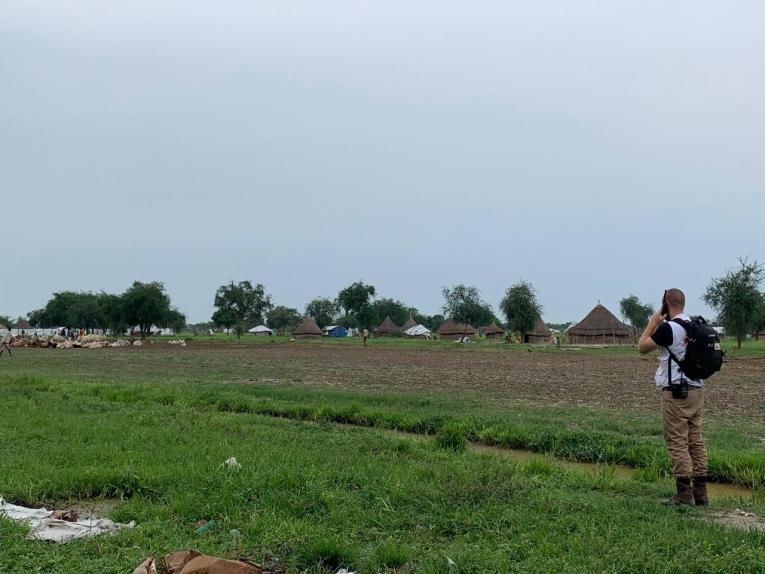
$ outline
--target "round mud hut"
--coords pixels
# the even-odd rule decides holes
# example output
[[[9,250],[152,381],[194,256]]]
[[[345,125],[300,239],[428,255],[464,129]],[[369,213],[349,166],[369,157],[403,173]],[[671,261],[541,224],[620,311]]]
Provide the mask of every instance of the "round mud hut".
[[[634,337],[634,330],[622,322],[602,304],[598,303],[581,321],[567,330],[566,335],[569,344],[600,344],[623,345],[632,344]]]
[[[401,328],[402,333],[413,327],[416,327],[418,324],[413,318],[411,315],[409,318],[404,324]]]
[[[452,319],[449,319],[440,326],[436,332],[440,339],[457,341],[466,336],[471,337],[475,337],[477,331],[468,323],[458,323]]]
[[[312,316],[307,316],[303,321],[293,332],[293,338],[300,339],[320,338],[322,336],[322,332]]]
[[[375,337],[380,336],[390,336],[397,335],[401,333],[401,328],[393,322],[388,315],[382,322],[382,323],[373,330],[373,334]]]
[[[548,327],[544,321],[538,316],[536,320],[532,331],[523,335],[523,342],[529,344],[547,344],[552,342],[553,334],[552,330]]]
[[[484,329],[484,334],[487,339],[498,339],[504,337],[505,331],[494,322],[490,325]]]

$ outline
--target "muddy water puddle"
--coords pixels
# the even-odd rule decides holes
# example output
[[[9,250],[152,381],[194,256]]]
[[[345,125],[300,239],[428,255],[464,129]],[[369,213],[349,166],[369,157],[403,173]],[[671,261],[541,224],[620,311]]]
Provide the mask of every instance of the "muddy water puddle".
[[[598,475],[612,472],[615,477],[625,480],[632,480],[637,469],[623,465],[608,465],[564,460],[549,455],[528,450],[493,446],[475,442],[468,442],[468,448],[471,452],[492,454],[522,462],[542,462],[590,475]],[[707,482],[707,487],[710,498],[716,499],[726,498],[752,500],[753,492],[744,486],[732,484]],[[404,438],[422,440],[430,440],[427,435],[397,431],[387,431],[388,433]]]
[[[513,449],[476,443],[469,443],[469,449],[474,452],[489,453],[525,462],[537,461],[551,463],[561,467],[591,475],[598,475],[604,472],[613,472],[616,477],[627,480],[633,479],[636,469],[622,465],[603,465],[595,463],[574,462],[556,458],[551,456],[520,449]],[[739,485],[707,482],[707,486],[710,498],[735,498],[752,499],[752,491],[745,487]]]

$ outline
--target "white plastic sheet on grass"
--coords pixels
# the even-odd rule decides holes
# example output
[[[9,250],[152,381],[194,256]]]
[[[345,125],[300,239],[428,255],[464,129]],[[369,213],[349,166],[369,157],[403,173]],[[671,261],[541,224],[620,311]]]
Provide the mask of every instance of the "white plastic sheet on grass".
[[[16,521],[28,523],[30,530],[27,538],[31,540],[43,540],[61,543],[76,539],[108,533],[112,533],[123,528],[133,528],[135,523],[124,524],[116,523],[109,519],[93,517],[72,522],[51,518],[53,512],[44,508],[34,509],[8,503],[0,496],[0,516]]]

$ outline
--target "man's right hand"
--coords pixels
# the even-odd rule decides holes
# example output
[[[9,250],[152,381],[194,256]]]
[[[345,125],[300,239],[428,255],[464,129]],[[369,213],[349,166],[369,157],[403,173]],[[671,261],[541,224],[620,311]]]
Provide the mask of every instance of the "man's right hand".
[[[655,330],[667,317],[663,314],[661,308],[655,313],[653,314],[649,320],[649,325],[653,325],[654,329]]]
[[[650,352],[658,348],[651,337],[656,330],[662,323],[665,319],[665,315],[663,315],[661,309],[652,315],[644,331],[639,340],[638,345],[639,353],[644,354]]]

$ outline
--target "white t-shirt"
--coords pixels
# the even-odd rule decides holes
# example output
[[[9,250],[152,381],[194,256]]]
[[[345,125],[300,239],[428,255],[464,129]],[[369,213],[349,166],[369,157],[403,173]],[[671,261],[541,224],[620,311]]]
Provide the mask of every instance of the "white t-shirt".
[[[680,361],[684,358],[687,346],[687,334],[683,326],[671,321],[666,321],[656,329],[651,338],[661,349],[658,366],[655,377],[656,386],[662,388],[669,385],[667,369],[670,357],[667,347],[671,350],[675,357]],[[692,380],[682,374],[675,359],[671,360],[672,368],[672,384],[679,383],[683,378],[692,386],[703,387],[703,380]],[[690,317],[683,313],[674,318],[690,321]]]

